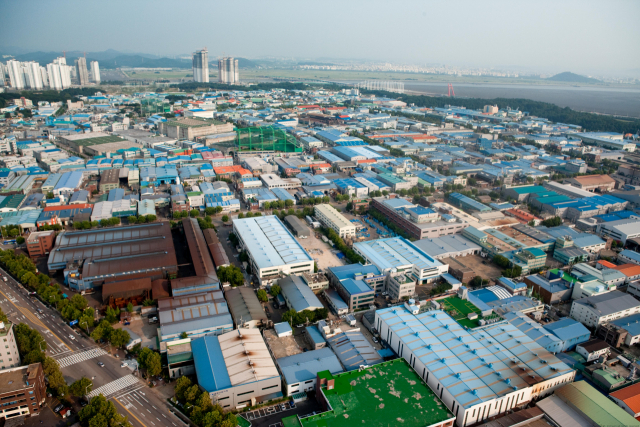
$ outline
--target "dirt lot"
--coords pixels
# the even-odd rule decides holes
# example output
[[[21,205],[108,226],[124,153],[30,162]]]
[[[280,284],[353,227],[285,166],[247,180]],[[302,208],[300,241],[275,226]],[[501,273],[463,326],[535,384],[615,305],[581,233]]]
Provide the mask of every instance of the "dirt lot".
[[[157,345],[156,346],[157,328],[160,326],[159,323],[149,325],[147,317],[141,317],[137,315],[131,319],[130,325],[126,326],[128,328],[140,337],[142,341],[141,346],[156,349]],[[124,326],[122,323],[116,323],[113,328],[120,328]],[[158,316],[155,314],[151,316]]]
[[[480,276],[485,279],[492,279],[494,280],[502,276],[501,270],[495,265],[491,263],[491,261],[481,257],[477,255],[469,255],[462,257],[457,257],[456,260],[465,265],[476,272],[476,274]],[[487,264],[483,264],[483,260],[487,262]]]
[[[316,238],[313,233],[308,239],[297,239],[298,241],[317,263],[319,269],[325,269],[329,267],[340,266],[344,265],[344,262],[337,258],[337,256],[331,251],[335,250],[331,246],[320,239]]]

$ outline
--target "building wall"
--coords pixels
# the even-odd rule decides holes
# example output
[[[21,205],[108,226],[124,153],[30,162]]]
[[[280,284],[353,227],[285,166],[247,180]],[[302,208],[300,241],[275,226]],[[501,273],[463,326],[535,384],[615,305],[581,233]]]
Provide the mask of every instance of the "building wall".
[[[6,392],[0,389],[0,402],[3,402],[3,406],[0,406],[0,418],[11,418],[19,416],[32,415],[39,415],[41,410],[40,405],[44,404],[46,395],[46,388],[43,370],[41,364],[31,364],[26,370],[25,367],[18,367],[0,371],[0,381],[4,372],[21,369],[26,371],[32,369],[36,370],[35,380],[31,382],[29,386],[25,386],[23,389]]]
[[[571,308],[570,317],[584,324],[585,326],[594,328],[600,324],[638,313],[640,312],[640,306],[634,307],[630,309],[614,313],[604,316],[602,316],[593,309],[583,304],[579,304],[575,300]]]
[[[51,232],[49,233],[40,233],[36,234],[32,233],[30,237],[26,242],[29,256],[33,258],[46,255],[50,252],[54,245],[55,239],[55,232]]]
[[[208,393],[211,399],[213,404],[218,404],[226,411],[237,409],[240,407],[251,406],[261,401],[261,397],[282,391],[282,382],[280,376],[274,377],[255,382],[240,385],[226,389]]]

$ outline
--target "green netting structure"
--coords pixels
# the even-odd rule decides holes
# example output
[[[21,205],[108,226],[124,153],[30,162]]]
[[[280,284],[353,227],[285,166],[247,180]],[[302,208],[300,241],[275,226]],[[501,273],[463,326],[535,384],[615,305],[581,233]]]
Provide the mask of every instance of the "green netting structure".
[[[297,142],[295,138],[282,129],[278,129],[271,127],[252,127],[250,128],[241,128],[236,130],[236,139],[235,144],[238,151],[268,151],[291,152],[303,152],[303,147]]]
[[[454,320],[462,326],[471,329],[478,327],[481,319],[487,320],[496,317],[501,317],[497,314],[492,314],[483,318],[481,310],[468,300],[463,300],[456,296],[453,296],[436,301],[441,304],[443,310],[449,314]],[[479,316],[473,320],[469,319],[468,316],[471,313],[475,313]]]
[[[168,102],[155,98],[146,98],[141,101],[141,111],[144,116],[149,115],[169,113],[171,112],[171,106]]]

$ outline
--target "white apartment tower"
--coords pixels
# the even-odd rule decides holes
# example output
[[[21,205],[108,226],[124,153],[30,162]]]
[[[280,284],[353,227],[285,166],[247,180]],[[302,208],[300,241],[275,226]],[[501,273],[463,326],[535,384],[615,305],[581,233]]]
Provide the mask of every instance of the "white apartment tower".
[[[44,88],[49,86],[49,83],[47,71],[46,67],[40,66],[40,73]]]
[[[226,84],[235,84],[239,83],[239,77],[238,60],[230,57],[224,57],[218,60],[218,64],[219,82]]]
[[[54,60],[53,64],[57,64],[60,76],[60,80],[62,89],[66,89],[71,87],[71,71],[72,67],[67,65],[65,57],[59,57]]]
[[[18,61],[13,60],[9,60],[7,63],[9,78],[11,87],[15,89],[25,89],[24,73],[22,68],[22,64]]]
[[[56,63],[47,64],[47,70],[50,88],[56,90],[63,90],[62,82],[61,73],[60,69],[61,65]]]
[[[101,81],[99,65],[97,61],[91,61],[91,73],[93,81],[98,85]]]
[[[24,63],[24,67],[26,79],[26,82],[29,88],[39,90],[44,88],[41,74],[40,70],[40,66],[36,61],[32,61]]]
[[[89,85],[89,78],[86,61],[86,58],[80,56],[75,62],[77,71],[77,75],[79,80],[79,84],[82,86]]]
[[[199,51],[194,52],[192,62],[193,74],[193,78],[195,82],[209,83],[208,55],[208,52],[206,48]]]

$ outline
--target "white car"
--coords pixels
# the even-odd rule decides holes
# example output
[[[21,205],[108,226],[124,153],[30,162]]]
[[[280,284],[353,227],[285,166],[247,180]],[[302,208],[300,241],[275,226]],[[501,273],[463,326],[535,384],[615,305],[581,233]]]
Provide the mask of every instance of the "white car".
[[[121,368],[123,367],[127,367],[128,365],[128,363],[127,362],[123,362],[123,364],[122,362],[120,366]]]
[[[75,337],[71,334],[70,333],[69,337],[71,340],[75,340]]]

